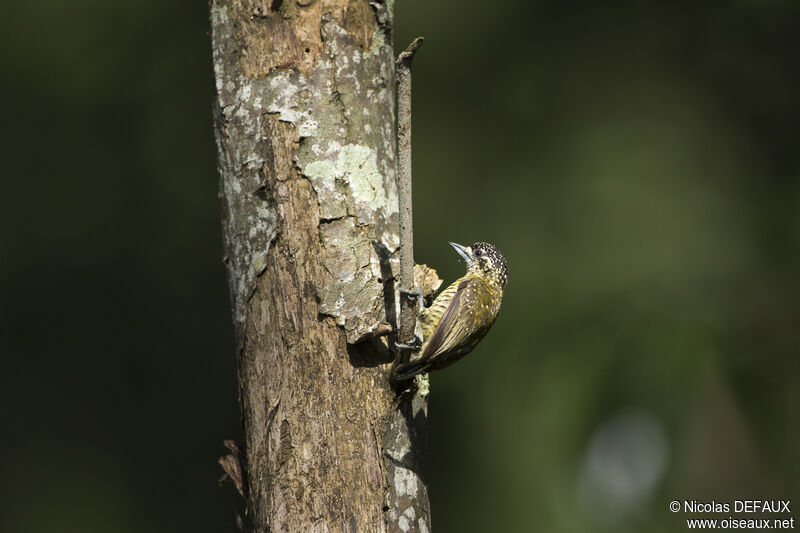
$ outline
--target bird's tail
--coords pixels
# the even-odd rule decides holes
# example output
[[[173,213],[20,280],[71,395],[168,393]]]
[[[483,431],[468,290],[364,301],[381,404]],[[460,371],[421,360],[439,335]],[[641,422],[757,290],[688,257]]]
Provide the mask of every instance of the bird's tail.
[[[417,375],[426,371],[430,365],[430,361],[423,361],[418,360],[405,363],[397,366],[394,373],[394,380],[405,380],[410,379]]]

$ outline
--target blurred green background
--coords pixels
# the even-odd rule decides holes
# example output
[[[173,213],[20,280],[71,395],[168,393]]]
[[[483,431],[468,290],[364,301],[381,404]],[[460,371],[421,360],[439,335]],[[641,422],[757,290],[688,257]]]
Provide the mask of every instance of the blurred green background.
[[[429,427],[433,521],[436,532],[533,531],[683,531],[685,514],[666,510],[672,499],[800,498],[800,155],[800,3],[788,0],[571,2],[555,1],[435,2],[397,1],[396,46],[421,33],[428,40],[415,61],[414,139],[416,259],[434,266],[448,283],[464,268],[446,242],[495,242],[509,259],[511,275],[501,316],[484,343],[464,361],[432,378]],[[11,532],[233,531],[234,493],[216,486],[221,440],[240,434],[231,321],[223,268],[211,117],[212,83],[206,2],[6,0],[0,11],[0,95],[4,104],[1,150],[5,199],[0,228],[0,329],[2,342],[0,530]]]

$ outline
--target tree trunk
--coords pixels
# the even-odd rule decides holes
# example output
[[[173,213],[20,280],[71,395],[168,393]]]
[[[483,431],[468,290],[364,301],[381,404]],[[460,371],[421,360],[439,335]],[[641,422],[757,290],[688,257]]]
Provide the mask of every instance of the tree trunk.
[[[398,395],[391,389],[387,372],[393,357],[384,335],[396,326],[395,276],[399,243],[397,186],[395,182],[396,143],[394,122],[395,92],[391,1],[343,0],[211,0],[214,67],[217,93],[216,119],[224,245],[238,349],[240,398],[245,435],[243,466],[249,521],[255,531],[429,531],[430,518],[423,466],[426,399],[411,390]]]

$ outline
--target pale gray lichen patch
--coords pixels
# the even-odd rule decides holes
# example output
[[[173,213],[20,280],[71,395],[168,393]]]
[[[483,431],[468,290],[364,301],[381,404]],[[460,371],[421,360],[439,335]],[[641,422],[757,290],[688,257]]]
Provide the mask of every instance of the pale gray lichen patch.
[[[415,520],[416,516],[415,508],[413,506],[409,506],[402,514],[398,521],[398,525],[403,531],[407,531],[411,530]],[[428,528],[425,524],[424,518],[420,517],[419,523],[423,524],[426,529]]]
[[[229,61],[230,54],[237,54],[233,28],[224,4],[211,3],[213,38],[215,43],[213,60],[218,107],[216,111],[218,159],[225,243],[225,259],[229,266],[228,271],[232,305],[238,345],[242,346],[245,305],[255,289],[256,278],[266,269],[266,257],[277,230],[277,211],[273,200],[265,189],[265,179],[261,173],[264,165],[265,153],[262,136],[265,109],[263,96],[267,90],[267,81],[243,77],[238,69],[229,67],[236,62]]]
[[[387,31],[391,29],[391,26],[394,15],[394,0],[387,0],[385,1],[377,0],[370,2],[370,6],[375,10],[375,17],[380,26],[384,27]]]
[[[415,500],[417,494],[417,483],[418,479],[415,473],[410,470],[400,466],[397,466],[395,470],[394,486],[397,496],[408,496]]]
[[[347,216],[348,209],[346,196],[337,185],[337,180],[341,178],[341,173],[336,164],[328,160],[318,160],[304,165],[304,173],[311,181],[312,185],[317,193],[320,206],[320,219],[327,220],[341,218]]]
[[[387,208],[389,214],[397,211],[396,206],[387,206],[387,197],[382,178],[377,166],[376,153],[368,147],[360,145],[346,145],[339,153],[339,165],[345,181],[350,187],[350,191],[356,204],[357,211],[356,215],[360,218],[367,218],[372,216],[380,210]]]
[[[406,516],[402,515],[401,515],[398,520],[398,526],[400,530],[404,532],[404,533],[409,531],[411,526]]]
[[[300,165],[311,181],[320,198],[321,218],[326,219],[338,218],[353,213],[361,223],[374,223],[380,218],[397,213],[397,203],[390,204],[384,185],[383,177],[378,168],[376,152],[367,146],[350,144],[341,147],[335,146],[338,150],[335,161],[328,159],[314,160]],[[393,245],[392,235],[398,234],[389,232],[384,244]]]
[[[281,121],[295,124],[299,137],[308,137],[317,133],[318,123],[312,116],[306,104],[306,88],[308,80],[296,70],[276,70],[269,75],[269,91],[265,95],[268,100],[265,107],[268,113],[276,113]]]
[[[381,49],[386,44],[385,33],[385,29],[380,26],[374,32],[372,37],[372,41],[369,49],[363,52],[363,57],[366,59],[372,56],[378,55],[380,53]]]
[[[429,533],[429,530],[428,525],[424,517],[420,517],[418,520],[418,529],[419,533]]]

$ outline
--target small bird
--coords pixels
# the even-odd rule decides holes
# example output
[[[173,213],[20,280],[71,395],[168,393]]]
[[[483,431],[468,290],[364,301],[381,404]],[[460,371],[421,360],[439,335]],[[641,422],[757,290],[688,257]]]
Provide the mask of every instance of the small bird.
[[[421,373],[442,369],[452,364],[471,351],[486,334],[495,321],[500,308],[508,271],[506,259],[494,245],[484,242],[477,242],[467,247],[451,242],[451,246],[459,253],[466,262],[467,272],[438,295],[430,307],[423,309],[418,318],[423,338],[417,358],[396,368],[394,379],[399,380],[409,379]]]

